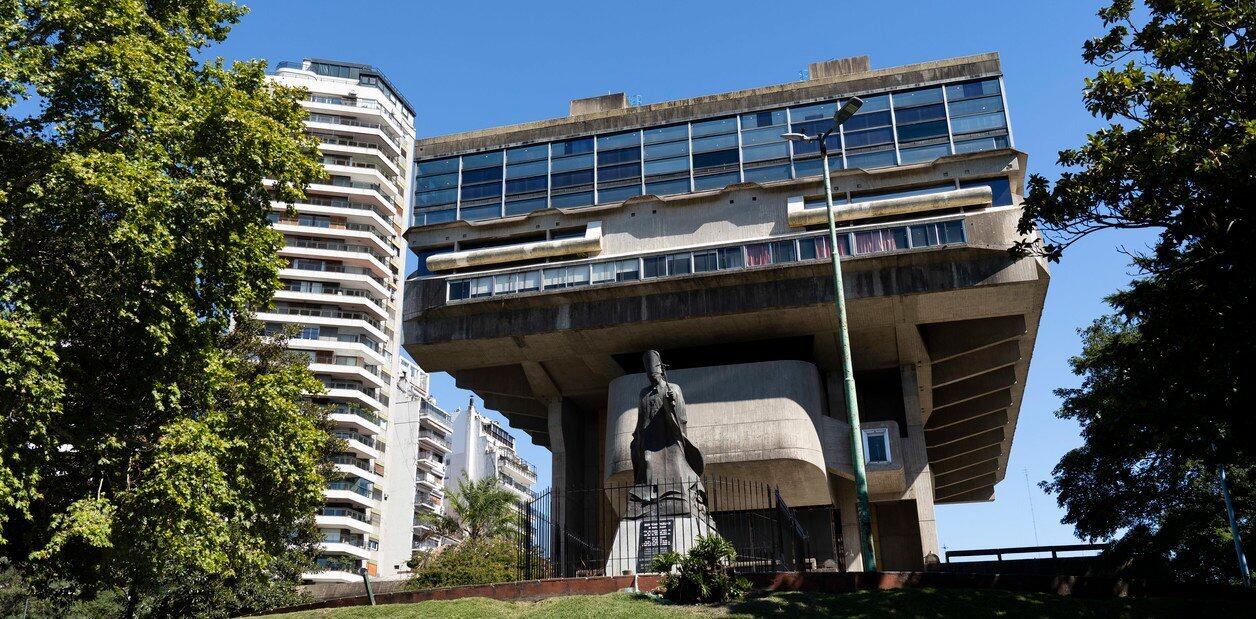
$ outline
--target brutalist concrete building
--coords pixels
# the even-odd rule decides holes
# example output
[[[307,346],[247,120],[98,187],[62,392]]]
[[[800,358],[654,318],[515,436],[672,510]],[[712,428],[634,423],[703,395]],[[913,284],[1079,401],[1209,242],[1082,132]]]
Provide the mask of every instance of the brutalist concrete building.
[[[689,438],[702,450],[711,474],[775,484],[790,505],[828,515],[809,524],[816,561],[858,570],[859,559],[849,427],[845,421],[820,161],[816,144],[783,141],[784,132],[819,133],[831,125],[835,107],[856,94],[866,103],[829,141],[851,334],[879,566],[883,569],[915,569],[936,546],[935,505],[991,500],[1005,472],[1048,279],[1043,261],[1011,258],[1027,155],[1015,149],[998,55],[987,54],[874,70],[865,57],[813,64],[809,80],[649,105],[629,106],[623,94],[574,100],[566,117],[417,140],[413,220],[406,237],[421,263],[404,290],[404,347],[428,371],[446,371],[552,452],[554,488],[592,488],[632,478],[629,449],[644,350],[658,348],[689,403]]]

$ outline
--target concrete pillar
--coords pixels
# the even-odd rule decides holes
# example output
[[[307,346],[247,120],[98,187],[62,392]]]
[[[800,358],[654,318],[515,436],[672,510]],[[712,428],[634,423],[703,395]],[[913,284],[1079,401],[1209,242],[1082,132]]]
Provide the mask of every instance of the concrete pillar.
[[[921,545],[919,556],[922,560],[929,553],[939,554],[934,508],[933,482],[925,448],[923,409],[920,400],[916,365],[905,364],[900,367],[908,436],[903,440],[904,456],[904,472],[909,489],[908,496],[914,498]]]
[[[598,534],[599,504],[601,497],[597,491],[601,437],[596,436],[597,426],[592,416],[584,414],[567,399],[556,398],[548,404],[548,422],[552,460],[552,487],[554,500],[549,507],[553,510],[551,515],[556,528],[553,539],[557,541],[559,575],[574,576],[574,548],[569,551],[567,543],[571,535],[587,540],[594,540]]]
[[[834,475],[829,475],[831,491],[840,521],[840,530],[842,538],[842,556],[838,560],[843,566],[846,571],[862,571],[863,567],[862,558],[860,552],[860,541],[857,517],[855,487],[853,481]]]

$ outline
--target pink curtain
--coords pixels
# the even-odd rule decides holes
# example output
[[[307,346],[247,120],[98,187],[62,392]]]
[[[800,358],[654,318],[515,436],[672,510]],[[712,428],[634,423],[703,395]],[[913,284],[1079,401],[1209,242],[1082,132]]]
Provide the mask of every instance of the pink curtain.
[[[764,243],[762,244],[750,245],[746,247],[747,253],[747,265],[750,266],[768,265],[771,261],[770,248],[769,244]]]

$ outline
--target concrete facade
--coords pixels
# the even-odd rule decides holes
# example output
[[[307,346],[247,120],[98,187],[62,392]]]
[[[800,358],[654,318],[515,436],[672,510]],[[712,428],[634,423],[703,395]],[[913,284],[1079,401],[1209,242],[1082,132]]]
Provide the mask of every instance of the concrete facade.
[[[1044,262],[1010,257],[1024,181],[1025,155],[1013,148],[1007,116],[990,120],[990,108],[1004,113],[998,57],[988,54],[878,70],[857,59],[814,68],[809,81],[635,107],[591,101],[573,103],[569,117],[416,141],[421,188],[425,162],[461,154],[458,184],[477,176],[464,171],[486,152],[613,131],[615,136],[688,122],[692,150],[701,146],[692,131],[722,118],[736,118],[740,159],[726,186],[701,190],[697,160],[690,154],[689,191],[598,201],[582,209],[555,206],[485,218],[463,197],[453,222],[417,217],[406,238],[425,263],[406,285],[404,347],[427,368],[451,372],[459,386],[473,391],[553,453],[554,488],[590,488],[628,476],[627,437],[633,426],[643,350],[659,349],[690,402],[690,434],[717,473],[777,484],[791,506],[834,506],[844,542],[843,567],[859,568],[848,426],[845,422],[831,278],[823,220],[823,183],[809,154],[791,149],[784,179],[749,181],[756,164],[747,141],[761,135],[746,128],[780,106],[806,106],[855,95],[888,103],[893,140],[887,165],[833,169],[832,180],[838,208],[853,360],[865,440],[883,441],[886,459],[868,464],[878,562],[886,569],[917,569],[924,555],[938,552],[934,505],[989,500],[1005,470],[1049,275]],[[981,121],[998,127],[987,148],[974,146],[960,110],[985,105]],[[945,137],[913,142],[923,130],[906,119],[943,111]],[[851,146],[867,136],[842,129],[843,162],[863,161],[864,150]],[[553,251],[556,242],[585,237],[596,228],[599,243]],[[925,108],[899,104],[936,93],[941,102]],[[547,196],[556,205],[558,172],[551,172]],[[568,164],[551,153],[549,167]]]
[[[467,409],[454,412],[454,432],[452,438],[452,454],[450,458],[448,484],[450,489],[457,489],[460,480],[477,481],[488,478],[496,478],[500,486],[514,493],[520,501],[532,500],[533,496],[532,488],[537,482],[536,466],[519,456],[515,448],[515,440],[500,423],[481,414],[475,407],[473,402],[469,402]]]

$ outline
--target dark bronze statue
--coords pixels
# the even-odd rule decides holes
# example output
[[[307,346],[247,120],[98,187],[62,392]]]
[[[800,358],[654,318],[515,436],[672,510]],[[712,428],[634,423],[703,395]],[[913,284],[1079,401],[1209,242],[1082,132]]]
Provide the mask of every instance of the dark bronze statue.
[[[668,382],[659,352],[651,350],[644,354],[643,360],[651,384],[641,391],[636,427],[631,445],[631,454],[634,473],[634,487],[631,492],[630,517],[646,515],[683,515],[706,509],[706,497],[701,478],[704,467],[702,455],[687,437],[687,418],[683,393],[678,385]]]

